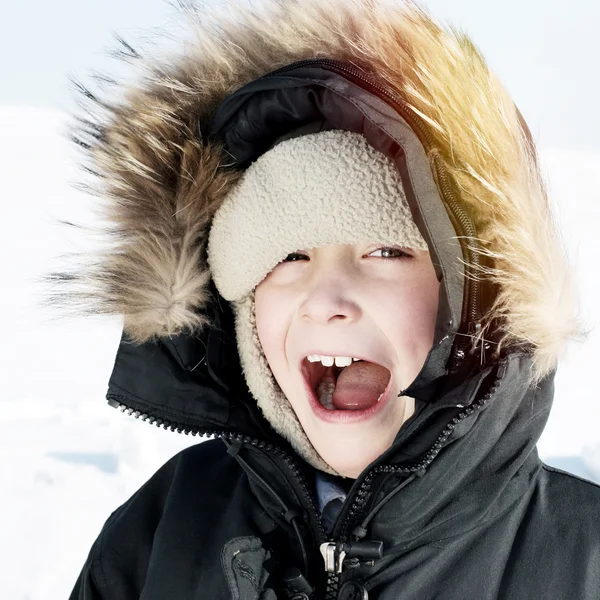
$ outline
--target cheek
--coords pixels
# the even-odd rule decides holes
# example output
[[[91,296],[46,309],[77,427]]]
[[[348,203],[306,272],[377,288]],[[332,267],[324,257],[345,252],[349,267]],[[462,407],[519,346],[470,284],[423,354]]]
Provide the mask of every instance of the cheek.
[[[410,312],[421,335],[425,340],[428,347],[433,343],[433,339],[438,309],[439,284],[433,270],[422,277],[418,279],[415,285],[415,291],[408,300],[410,308]]]
[[[255,316],[257,333],[266,358],[272,368],[273,368],[283,360],[283,352],[286,333],[286,324],[288,319],[285,308],[286,304],[277,292],[264,285],[260,285],[256,287],[255,296]]]
[[[395,337],[395,345],[405,351],[412,351],[416,353],[415,358],[419,360],[430,350],[433,343],[438,307],[439,283],[434,274],[427,273],[422,276],[416,277],[409,283],[405,281],[402,285],[394,286],[393,292],[387,295],[386,307],[380,311],[380,315],[388,314],[389,319],[388,331]]]
[[[415,310],[420,316],[422,323],[422,327],[429,331],[433,342],[433,336],[439,305],[439,293],[440,285],[434,273],[433,275],[420,282],[416,296],[419,300],[419,305]]]

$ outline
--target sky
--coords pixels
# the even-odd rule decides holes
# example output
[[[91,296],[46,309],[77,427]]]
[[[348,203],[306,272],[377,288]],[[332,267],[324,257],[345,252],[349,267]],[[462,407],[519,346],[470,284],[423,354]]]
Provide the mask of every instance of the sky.
[[[463,29],[471,36],[510,91],[538,140],[547,146],[600,152],[600,113],[597,109],[597,100],[600,96],[600,80],[597,76],[597,25],[600,20],[600,4],[594,0],[504,0],[500,2],[482,2],[478,0],[430,0],[424,3],[434,15]],[[4,9],[0,27],[0,54],[2,58],[2,78],[0,82],[0,105],[24,105],[54,108],[71,112],[74,105],[68,82],[70,75],[86,81],[92,70],[111,73],[116,66],[106,53],[114,44],[114,34],[121,35],[134,44],[155,36],[159,29],[176,31],[177,14],[171,4],[165,0],[57,0],[52,2],[35,0],[27,2],[12,2]]]

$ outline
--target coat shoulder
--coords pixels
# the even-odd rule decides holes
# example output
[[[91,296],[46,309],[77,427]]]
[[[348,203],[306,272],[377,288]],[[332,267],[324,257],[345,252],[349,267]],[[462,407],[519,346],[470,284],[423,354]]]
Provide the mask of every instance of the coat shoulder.
[[[148,481],[111,515],[103,530],[119,529],[127,522],[152,535],[155,528],[175,511],[182,515],[186,509],[194,510],[215,498],[219,498],[222,504],[224,498],[231,498],[235,489],[246,482],[245,475],[235,460],[228,455],[225,447],[221,440],[209,440],[182,450],[165,463]]]
[[[109,598],[139,598],[150,576],[155,587],[169,580],[168,572],[189,561],[196,554],[199,543],[204,546],[209,539],[213,548],[219,548],[238,531],[247,532],[253,513],[250,493],[246,476],[220,440],[210,440],[183,450],[168,461],[136,492],[110,515],[92,548],[70,600],[97,600]],[[208,562],[206,555],[194,568],[199,572],[203,570],[219,570],[219,552],[214,552],[216,559]]]
[[[543,539],[553,538],[565,551],[568,547],[574,550],[578,548],[592,560],[596,561],[600,574],[600,530],[596,525],[600,509],[600,485],[556,468],[543,464],[540,473],[529,516],[543,534],[537,533]]]
[[[600,508],[600,485],[591,481],[555,467],[542,463],[542,483],[553,506],[567,508],[573,516],[579,515],[583,517],[598,515]]]

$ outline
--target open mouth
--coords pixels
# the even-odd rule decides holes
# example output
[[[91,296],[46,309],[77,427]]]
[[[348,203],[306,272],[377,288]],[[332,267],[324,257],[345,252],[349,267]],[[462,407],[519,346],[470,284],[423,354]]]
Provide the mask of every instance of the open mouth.
[[[319,362],[310,362],[305,358],[302,364],[302,371],[316,399],[326,410],[352,410],[356,411],[367,410],[376,405],[382,398],[387,390],[391,377],[391,371],[381,365],[364,360],[353,361],[349,366],[341,367],[334,365],[328,367]]]

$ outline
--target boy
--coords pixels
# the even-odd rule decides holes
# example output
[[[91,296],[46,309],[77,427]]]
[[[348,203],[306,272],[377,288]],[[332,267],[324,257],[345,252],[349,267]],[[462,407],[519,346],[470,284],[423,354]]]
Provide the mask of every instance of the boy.
[[[530,134],[513,104],[466,36],[443,29],[417,6],[362,0],[325,3],[266,2],[260,12],[231,5],[229,14],[199,15],[197,44],[174,62],[149,66],[148,77],[129,87],[120,105],[105,105],[106,121],[89,126],[87,144],[107,197],[117,245],[86,275],[101,310],[124,315],[124,332],[107,396],[111,405],[173,430],[219,437],[178,454],[106,521],[73,592],[72,599],[305,598],[596,599],[600,585],[599,487],[541,464],[534,447],[549,414],[556,361],[565,340],[577,333],[566,268],[553,228]]]

